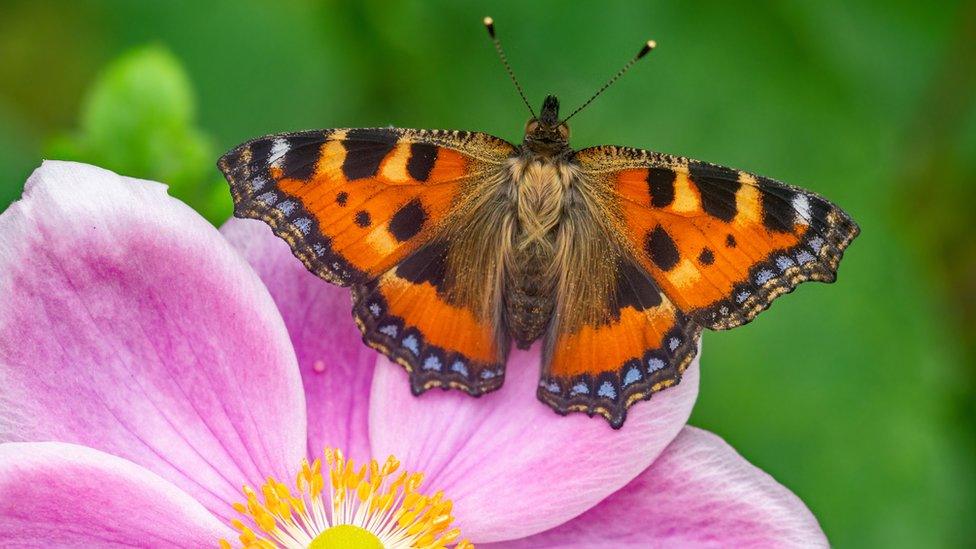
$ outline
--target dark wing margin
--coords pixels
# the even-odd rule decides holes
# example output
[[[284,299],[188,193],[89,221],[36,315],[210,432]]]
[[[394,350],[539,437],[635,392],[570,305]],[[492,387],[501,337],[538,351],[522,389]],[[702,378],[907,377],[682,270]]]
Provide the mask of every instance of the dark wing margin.
[[[365,280],[366,274],[354,267],[342,256],[334,252],[331,239],[322,231],[316,218],[302,202],[291,198],[277,188],[277,182],[282,179],[308,180],[314,172],[322,146],[335,130],[327,129],[264,136],[244,143],[228,152],[219,159],[218,166],[229,183],[236,217],[262,220],[270,226],[274,234],[288,243],[296,257],[315,275],[334,284],[345,286],[356,280]],[[271,169],[276,163],[280,164],[280,173],[273,173]]]

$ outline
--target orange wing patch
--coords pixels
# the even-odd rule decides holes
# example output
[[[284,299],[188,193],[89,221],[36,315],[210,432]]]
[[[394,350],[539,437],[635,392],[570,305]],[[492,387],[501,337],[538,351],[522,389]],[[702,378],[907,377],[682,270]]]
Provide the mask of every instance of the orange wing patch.
[[[379,129],[339,129],[267,136],[244,144],[221,158],[219,165],[229,181],[237,216],[263,219],[292,247],[294,253],[312,272],[329,281],[341,285],[365,282],[387,271],[435,235],[465,189],[466,183],[484,172],[494,169],[514,150],[510,144],[480,133]]]
[[[746,323],[768,307],[774,299],[808,280],[833,281],[844,250],[858,233],[858,227],[842,210],[813,193],[745,172],[682,158],[617,147],[599,147],[578,152],[578,162],[594,177],[603,177],[616,194],[620,229],[640,263],[676,305],[703,326],[713,329],[727,329]]]
[[[447,260],[448,246],[444,241],[435,240],[376,280],[353,288],[354,314],[368,344],[404,366],[410,374],[412,392],[419,394],[433,387],[457,388],[473,395],[479,395],[497,388],[502,385],[507,348],[490,320],[478,318],[470,308],[451,302],[446,295]]]
[[[630,261],[620,258],[616,266],[616,290],[613,296],[593,296],[605,301],[609,314],[606,322],[599,325],[585,325],[577,331],[560,330],[559,325],[547,339],[545,365],[537,395],[560,414],[577,411],[604,416],[614,428],[619,428],[625,421],[627,409],[637,401],[649,399],[653,393],[677,384],[683,372],[696,354],[698,337],[701,328],[689,320],[663,295],[650,278]]]

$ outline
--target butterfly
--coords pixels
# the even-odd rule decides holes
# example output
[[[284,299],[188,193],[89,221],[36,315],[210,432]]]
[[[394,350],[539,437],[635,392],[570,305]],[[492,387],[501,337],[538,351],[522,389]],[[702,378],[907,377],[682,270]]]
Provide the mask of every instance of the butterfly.
[[[725,330],[745,324],[803,281],[834,282],[839,260],[860,229],[843,210],[814,193],[748,172],[686,158],[621,146],[601,146],[572,150],[567,122],[655,46],[651,41],[595,95],[569,117],[560,120],[558,98],[547,95],[536,117],[507,62],[489,17],[484,21],[508,73],[532,114],[520,146],[481,132],[387,128],[330,129],[268,135],[246,142],[224,155],[218,164],[229,183],[236,216],[264,220],[312,273],[333,284],[351,287],[354,317],[367,344],[406,368],[414,395],[436,387],[458,389],[476,397],[498,389],[504,381],[506,358],[512,345],[524,349],[541,339],[542,370],[536,396],[559,413],[579,412],[606,417],[613,429],[623,426],[629,406],[677,383],[694,356],[702,329]]]

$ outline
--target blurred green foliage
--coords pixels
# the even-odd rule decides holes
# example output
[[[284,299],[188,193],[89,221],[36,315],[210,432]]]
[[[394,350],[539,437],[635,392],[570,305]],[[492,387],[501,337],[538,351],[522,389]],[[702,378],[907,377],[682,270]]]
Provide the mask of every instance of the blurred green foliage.
[[[393,125],[481,130],[518,142],[526,114],[479,25],[488,10],[532,102],[556,91],[567,109],[581,102],[647,38],[656,38],[659,49],[573,122],[574,146],[613,143],[677,153],[763,173],[822,193],[846,208],[863,227],[832,286],[806,284],[744,329],[704,335],[701,394],[691,423],[720,433],[746,457],[805,499],[837,547],[968,547],[976,536],[976,467],[974,369],[976,362],[976,176],[976,3],[962,0],[927,4],[902,1],[750,2],[502,2],[489,8],[457,2],[260,2],[256,0],[151,3],[116,0],[41,3],[6,0],[0,28],[0,208],[18,196],[23,182],[44,155],[94,162],[133,176],[159,179],[217,224],[230,213],[229,199],[213,164],[221,151],[263,133],[317,127]]]
[[[171,194],[185,201],[214,222],[219,222],[231,215],[231,209],[227,207],[225,183],[213,170],[215,151],[212,140],[195,126],[195,97],[187,75],[177,59],[160,45],[136,49],[124,54],[99,75],[81,107],[80,130],[70,134],[54,136],[46,148],[45,157],[81,161],[105,167],[124,174],[136,174],[140,177],[165,182],[170,186]]]

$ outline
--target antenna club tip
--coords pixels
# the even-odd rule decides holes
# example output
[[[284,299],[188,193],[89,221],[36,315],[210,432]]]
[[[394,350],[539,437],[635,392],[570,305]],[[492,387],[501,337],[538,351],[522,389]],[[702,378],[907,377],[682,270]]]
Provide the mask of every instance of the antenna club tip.
[[[494,21],[492,17],[488,16],[483,18],[483,23],[488,31],[489,35],[493,38],[495,37]]]
[[[656,48],[657,44],[655,40],[648,40],[637,55],[637,59],[642,58],[655,48]]]

